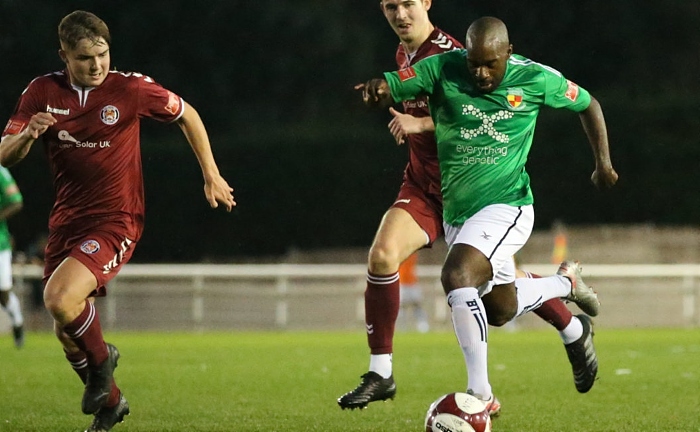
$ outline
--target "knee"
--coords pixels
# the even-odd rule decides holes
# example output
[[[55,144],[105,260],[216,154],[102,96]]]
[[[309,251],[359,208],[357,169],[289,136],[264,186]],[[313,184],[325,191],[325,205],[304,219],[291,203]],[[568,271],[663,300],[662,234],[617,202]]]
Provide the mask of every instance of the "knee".
[[[67,307],[66,300],[65,296],[61,294],[62,291],[58,290],[54,290],[47,286],[47,287],[44,291],[43,299],[44,301],[44,306],[49,313],[55,318],[60,317],[66,311]]]
[[[369,253],[368,262],[369,269],[372,273],[381,274],[388,274],[397,271],[400,264],[399,259],[399,252],[394,248],[384,245],[377,245],[372,246]]]
[[[497,286],[488,294],[483,297],[482,298],[486,312],[488,323],[493,326],[499,327],[504,325],[513,319],[517,312],[517,299],[510,291]]]
[[[453,290],[464,287],[472,286],[470,282],[469,272],[467,270],[466,266],[454,266],[447,263],[443,267],[441,273],[441,281],[445,294],[447,294]]]
[[[493,326],[498,327],[502,326],[511,321],[515,315],[516,311],[515,308],[511,308],[506,305],[502,305],[498,308],[486,308],[486,312],[488,323]]]

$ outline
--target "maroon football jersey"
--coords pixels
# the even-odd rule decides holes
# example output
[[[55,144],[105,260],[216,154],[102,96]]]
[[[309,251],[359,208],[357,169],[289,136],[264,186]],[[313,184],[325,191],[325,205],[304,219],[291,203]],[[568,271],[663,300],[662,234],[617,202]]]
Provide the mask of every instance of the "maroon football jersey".
[[[32,116],[38,112],[50,112],[58,121],[41,136],[53,176],[55,199],[49,222],[50,229],[77,224],[84,227],[105,221],[122,221],[135,231],[136,241],[142,232],[144,215],[144,197],[140,145],[140,118],[149,117],[164,122],[174,121],[182,115],[185,103],[179,96],[167,90],[148,77],[140,74],[111,71],[101,86],[85,88],[73,85],[65,72],[57,72],[37,78],[31,82],[20,98],[15,111],[2,134],[16,134],[24,129]]]
[[[440,196],[441,188],[436,139],[433,132],[426,132],[419,134],[408,135],[409,159],[404,175],[404,181],[409,181],[417,185],[427,193]],[[396,59],[399,69],[404,69],[429,56],[463,47],[456,39],[436,27],[429,37],[419,48],[412,59],[406,52],[403,45],[399,44],[396,54]],[[417,117],[426,117],[430,116],[427,96],[421,96],[416,99],[403,102],[404,112]]]

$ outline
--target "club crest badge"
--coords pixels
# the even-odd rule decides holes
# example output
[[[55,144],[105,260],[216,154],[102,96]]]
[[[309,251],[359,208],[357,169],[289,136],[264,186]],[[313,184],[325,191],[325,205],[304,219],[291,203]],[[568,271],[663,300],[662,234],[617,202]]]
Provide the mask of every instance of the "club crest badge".
[[[507,99],[510,109],[514,110],[518,110],[524,108],[523,97],[523,90],[520,88],[507,88]]]
[[[103,107],[100,114],[102,122],[107,125],[112,125],[116,123],[119,119],[120,114],[118,109],[112,105],[108,105]]]
[[[98,242],[94,240],[88,240],[84,242],[83,242],[80,247],[81,251],[87,254],[93,254],[97,253],[100,249],[100,246]]]

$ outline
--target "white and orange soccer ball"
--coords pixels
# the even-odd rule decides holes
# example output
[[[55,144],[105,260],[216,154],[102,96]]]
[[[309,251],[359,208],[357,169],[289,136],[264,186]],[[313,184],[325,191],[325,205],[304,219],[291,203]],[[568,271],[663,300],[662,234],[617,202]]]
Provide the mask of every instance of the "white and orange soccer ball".
[[[486,404],[474,396],[466,393],[456,392],[448,394],[442,396],[432,403],[428,409],[425,420],[425,432],[491,432],[491,420]]]

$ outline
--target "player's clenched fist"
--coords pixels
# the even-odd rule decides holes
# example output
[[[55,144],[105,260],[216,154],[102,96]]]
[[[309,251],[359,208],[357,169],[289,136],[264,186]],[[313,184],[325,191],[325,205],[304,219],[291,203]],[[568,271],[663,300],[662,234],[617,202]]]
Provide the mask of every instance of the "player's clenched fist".
[[[591,177],[591,180],[596,187],[600,189],[609,188],[613,186],[617,183],[618,177],[617,172],[613,169],[611,165],[605,165],[607,166],[597,167],[596,168]]]
[[[58,121],[49,113],[44,112],[40,112],[32,116],[25,131],[32,139],[36,139],[45,132],[50,126],[54,125]]]

